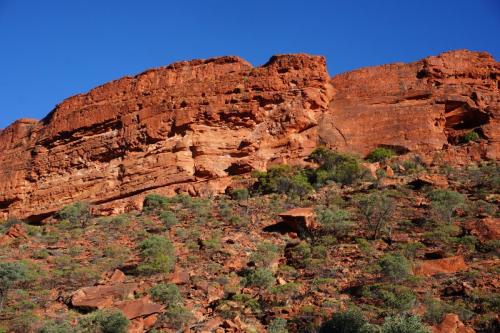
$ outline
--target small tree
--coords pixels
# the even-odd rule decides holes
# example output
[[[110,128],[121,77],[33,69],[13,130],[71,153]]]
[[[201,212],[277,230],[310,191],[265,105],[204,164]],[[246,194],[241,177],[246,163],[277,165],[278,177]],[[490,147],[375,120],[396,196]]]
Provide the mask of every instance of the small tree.
[[[168,273],[173,269],[175,262],[174,248],[171,242],[164,237],[157,235],[153,235],[146,239],[139,245],[140,255],[143,262],[138,267],[138,272],[148,275],[158,273]]]
[[[465,199],[463,195],[457,192],[449,190],[438,189],[431,192],[429,196],[432,202],[432,209],[434,214],[438,219],[447,223],[451,225],[453,216],[457,208],[461,207],[464,203]]]
[[[27,280],[28,276],[28,269],[24,263],[18,262],[5,262],[0,264],[0,312],[2,311],[4,303],[7,297],[9,290],[14,287],[18,283]]]
[[[384,323],[382,327],[382,333],[430,333],[430,330],[422,323],[418,317],[414,316],[408,316],[398,315],[400,316],[390,317],[386,318]]]
[[[83,228],[87,226],[90,221],[92,217],[89,204],[85,202],[77,202],[73,204],[63,208],[57,213],[57,217],[61,220],[68,220],[72,224],[79,224]]]
[[[366,221],[368,230],[372,232],[371,239],[377,239],[386,226],[394,210],[394,203],[392,199],[383,194],[375,193],[368,195],[364,195],[358,199],[358,207],[361,214]]]

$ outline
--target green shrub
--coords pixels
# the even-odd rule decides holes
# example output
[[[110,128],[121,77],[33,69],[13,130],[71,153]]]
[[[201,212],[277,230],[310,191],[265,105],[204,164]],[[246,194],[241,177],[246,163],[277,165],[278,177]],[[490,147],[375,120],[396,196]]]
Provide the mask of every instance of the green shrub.
[[[304,170],[286,165],[280,165],[276,166],[272,166],[265,172],[259,172],[254,174],[257,178],[257,182],[255,186],[258,192],[266,194],[271,193],[279,193],[286,194],[293,197],[302,197],[311,192],[313,188],[309,182]]]
[[[386,195],[379,193],[373,193],[373,194],[358,196],[357,204],[359,211],[366,222],[367,229],[371,232],[371,238],[376,240],[385,229],[394,210],[394,201]]]
[[[158,273],[168,273],[173,269],[175,262],[174,248],[171,242],[163,236],[153,235],[146,239],[139,245],[140,255],[142,259],[142,263],[138,266],[138,270],[140,273],[148,275]]]
[[[463,195],[457,192],[450,190],[438,189],[432,191],[429,195],[429,197],[432,202],[432,209],[435,217],[439,220],[450,224],[452,223],[452,219],[457,208],[461,207],[464,203],[465,199]]]
[[[319,168],[314,173],[315,179],[315,183],[321,186],[326,183],[332,181],[345,185],[349,185],[363,178],[368,173],[361,165],[358,159],[351,155],[332,151],[324,147],[319,147],[313,151],[309,157],[311,160],[319,164]]]
[[[431,299],[427,298],[424,302],[426,309],[423,319],[427,322],[431,324],[439,324],[448,310],[445,304],[435,299]]]
[[[233,189],[230,193],[231,198],[238,201],[247,200],[249,197],[249,193],[248,189],[244,188],[239,188],[241,189]]]
[[[151,213],[157,212],[163,210],[167,208],[169,203],[169,199],[167,197],[157,194],[148,194],[145,198],[143,204],[143,211],[150,214]]]
[[[38,333],[76,333],[75,328],[73,328],[68,322],[64,322],[50,321],[45,323]]]
[[[393,280],[393,281],[397,281],[405,279],[410,275],[411,270],[411,266],[409,261],[403,255],[399,254],[391,255],[393,254],[386,254],[379,260],[379,264],[382,274],[387,277]]]
[[[3,308],[3,305],[7,297],[9,290],[15,286],[18,283],[28,280],[29,276],[29,269],[24,263],[20,262],[0,262],[0,314]]]
[[[272,272],[266,268],[257,268],[249,273],[246,277],[246,285],[249,286],[257,287],[261,289],[266,289],[272,286],[275,282],[275,278]]]
[[[416,303],[416,295],[412,290],[404,286],[391,283],[392,284],[374,284],[363,287],[362,292],[363,297],[371,299],[382,303],[384,307],[390,309],[392,312],[397,311],[407,311],[413,308]]]
[[[347,235],[354,225],[350,219],[350,214],[348,211],[340,209],[320,208],[316,210],[316,217],[319,223],[322,227],[326,231],[334,233],[338,237],[343,237]]]
[[[93,312],[82,317],[81,318],[78,323],[78,327],[77,331],[80,333],[126,333],[129,325],[129,320],[125,317],[121,311],[113,310],[98,310]]]
[[[175,215],[172,211],[167,210],[160,213],[159,214],[159,218],[167,229],[169,229],[173,226],[177,224],[179,222]]]
[[[344,312],[337,312],[333,314],[331,319],[323,323],[320,329],[319,328],[319,333],[366,333],[373,332],[371,327],[363,317],[362,313],[357,309],[353,308],[348,310]]]
[[[34,259],[44,259],[48,258],[49,254],[48,250],[46,249],[40,249],[33,252],[34,253],[30,256]]]
[[[89,204],[85,202],[77,202],[65,207],[60,210],[56,215],[60,220],[68,220],[72,224],[79,224],[83,228],[89,223],[92,217]]]
[[[475,142],[480,140],[480,137],[478,133],[474,131],[472,131],[468,133],[461,137],[461,140],[460,140],[462,143]]]
[[[263,267],[268,267],[278,256],[278,246],[272,243],[263,242],[258,244],[255,252],[250,256],[250,260],[257,264],[258,266]]]
[[[386,318],[384,323],[382,327],[382,333],[430,333],[430,330],[422,323],[418,317],[414,316],[406,316],[398,315],[400,316],[390,317]]]
[[[287,324],[287,320],[282,318],[275,318],[269,323],[267,331],[269,333],[288,333]]]
[[[366,159],[371,162],[377,162],[386,160],[394,156],[395,152],[389,148],[379,147],[370,152],[367,156]]]
[[[176,329],[180,329],[189,324],[193,319],[193,314],[187,309],[181,305],[177,305],[175,306],[171,306],[164,312],[163,317],[164,321],[170,326]]]
[[[159,302],[167,306],[167,307],[171,306],[180,305],[182,304],[183,300],[178,288],[175,284],[165,284],[161,283],[154,286],[150,291],[151,296],[154,301]]]

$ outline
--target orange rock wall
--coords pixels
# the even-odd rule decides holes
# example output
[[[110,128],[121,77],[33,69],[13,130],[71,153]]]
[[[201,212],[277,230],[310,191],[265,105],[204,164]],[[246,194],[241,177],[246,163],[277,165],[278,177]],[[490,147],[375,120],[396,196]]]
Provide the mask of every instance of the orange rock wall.
[[[497,158],[499,150],[498,136],[500,64],[487,54],[467,51],[454,51],[409,64],[395,64],[361,69],[329,78],[324,57],[300,54],[274,56],[265,65],[255,68],[238,57],[226,57],[177,63],[111,82],[63,101],[42,121],[20,120],[0,132],[0,218],[11,216],[39,220],[73,201],[86,200],[112,212],[139,207],[143,195],[152,191],[167,194],[185,192],[196,195],[222,192],[231,181],[231,176],[247,173],[254,169],[264,169],[271,163],[298,163],[318,145],[326,144],[331,147],[364,155],[379,145],[389,145],[401,151],[411,151],[431,156],[437,152],[448,151],[466,161],[472,154],[476,158]],[[478,130],[485,140],[481,143],[464,148],[455,146],[458,137],[472,129]]]

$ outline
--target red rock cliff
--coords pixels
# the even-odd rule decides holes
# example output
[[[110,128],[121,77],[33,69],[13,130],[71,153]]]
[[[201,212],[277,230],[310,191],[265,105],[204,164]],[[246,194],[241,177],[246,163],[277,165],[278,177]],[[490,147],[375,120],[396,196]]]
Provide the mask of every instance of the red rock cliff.
[[[195,194],[222,192],[233,175],[243,174],[255,169],[265,169],[269,163],[297,162],[322,143],[334,148],[363,154],[380,145],[389,145],[403,152],[414,151],[429,156],[442,149],[467,157],[473,153],[480,158],[497,158],[499,150],[498,136],[500,64],[486,53],[454,51],[409,64],[395,64],[361,69],[329,78],[323,57],[299,54],[274,56],[263,66],[256,68],[238,57],[226,57],[177,63],[114,81],[63,101],[42,121],[20,120],[0,132],[0,218],[11,215],[37,220],[74,201],[86,200],[106,208],[122,209],[128,205],[137,205],[144,194],[152,191],[169,194],[180,191]],[[472,129],[479,131],[485,140],[480,144],[459,148],[454,146],[459,136]]]

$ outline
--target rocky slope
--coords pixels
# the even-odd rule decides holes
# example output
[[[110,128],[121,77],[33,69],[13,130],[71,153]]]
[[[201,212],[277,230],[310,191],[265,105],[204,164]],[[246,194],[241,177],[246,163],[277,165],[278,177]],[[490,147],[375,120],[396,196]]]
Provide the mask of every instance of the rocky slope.
[[[255,68],[238,57],[226,57],[177,63],[114,81],[63,101],[42,121],[21,119],[0,132],[0,218],[13,216],[39,221],[70,202],[84,200],[115,213],[140,207],[143,195],[152,191],[165,194],[184,192],[192,194],[207,194],[221,192],[231,183],[231,176],[246,174],[255,169],[264,169],[272,163],[298,163],[319,144],[364,155],[378,146],[389,146],[400,152],[415,152],[430,161],[438,159],[460,164],[472,159],[497,159],[499,154],[500,64],[485,52],[453,51],[408,64],[395,64],[361,69],[329,78],[324,57],[300,54],[273,56],[265,65]],[[484,139],[473,145],[457,146],[460,137],[474,129]]]

